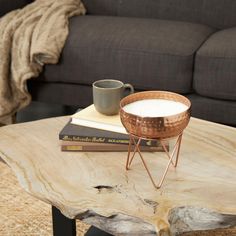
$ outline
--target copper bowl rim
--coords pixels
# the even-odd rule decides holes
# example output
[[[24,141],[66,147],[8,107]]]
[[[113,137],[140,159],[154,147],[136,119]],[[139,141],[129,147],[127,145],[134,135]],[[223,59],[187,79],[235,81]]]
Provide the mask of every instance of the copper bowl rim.
[[[191,107],[191,103],[189,99],[186,97],[180,94],[172,92],[161,90],[153,90],[151,91],[146,91],[134,93],[127,96],[123,98],[120,102],[120,110],[125,113],[132,117],[135,117],[141,119],[150,120],[162,118],[173,118],[180,115],[190,111]],[[136,96],[140,94],[140,95],[143,94],[156,93],[154,92],[160,93],[164,93],[172,95],[183,99],[186,103],[182,103],[189,107],[185,110],[185,111],[168,116],[161,116],[151,117],[135,115],[135,114],[127,112],[123,109],[122,103],[126,100],[132,96]],[[163,98],[164,100],[168,100],[172,101],[174,100],[168,99]],[[135,100],[137,101],[144,100],[146,99],[138,99],[140,100]],[[124,105],[131,104],[129,103],[128,103]],[[150,99],[152,99],[151,97]]]

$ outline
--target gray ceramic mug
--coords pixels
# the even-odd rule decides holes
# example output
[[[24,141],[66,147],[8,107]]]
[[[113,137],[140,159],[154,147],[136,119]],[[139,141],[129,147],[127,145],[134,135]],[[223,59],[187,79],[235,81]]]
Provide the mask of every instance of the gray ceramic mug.
[[[94,81],[93,86],[93,102],[96,109],[99,112],[106,115],[114,115],[118,113],[119,111],[119,107],[120,101],[125,95],[125,90],[128,89],[129,93],[133,93],[134,89],[132,85],[128,84],[124,84],[124,83],[118,80],[106,79],[102,80]]]

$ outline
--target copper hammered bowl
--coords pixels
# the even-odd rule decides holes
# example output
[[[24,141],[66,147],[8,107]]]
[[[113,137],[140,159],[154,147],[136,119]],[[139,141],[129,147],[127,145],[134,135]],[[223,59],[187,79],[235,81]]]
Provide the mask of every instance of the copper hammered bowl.
[[[150,139],[162,139],[174,137],[179,135],[187,126],[190,119],[190,112],[191,102],[185,97],[179,94],[171,92],[163,91],[147,91],[145,92],[140,92],[129,95],[121,100],[120,105],[120,115],[121,121],[128,133],[140,137]],[[174,115],[161,117],[143,117],[126,112],[123,108],[128,104],[141,100],[145,100],[146,99],[160,99],[169,100],[182,103],[189,107],[185,111]]]

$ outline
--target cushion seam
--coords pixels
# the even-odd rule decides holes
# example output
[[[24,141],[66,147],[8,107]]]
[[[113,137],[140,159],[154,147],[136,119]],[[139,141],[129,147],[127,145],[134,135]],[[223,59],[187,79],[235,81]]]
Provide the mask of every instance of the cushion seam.
[[[230,57],[216,56],[212,57],[214,56],[211,56],[199,55],[197,52],[196,57],[196,58],[200,57],[204,58],[219,59],[228,59],[229,60],[236,59],[236,55],[235,57]]]
[[[194,56],[196,52],[192,53],[193,54],[184,55],[176,54],[162,53],[150,51],[140,50],[135,50],[126,48],[122,49],[112,48],[114,49],[108,48],[104,48],[106,47],[101,48],[97,48],[93,47],[93,49],[106,49],[120,51],[128,51],[136,53],[151,54],[156,54],[170,56],[188,57],[192,57]],[[73,49],[76,48],[83,48],[83,49],[87,48],[91,49],[91,47],[69,47]]]

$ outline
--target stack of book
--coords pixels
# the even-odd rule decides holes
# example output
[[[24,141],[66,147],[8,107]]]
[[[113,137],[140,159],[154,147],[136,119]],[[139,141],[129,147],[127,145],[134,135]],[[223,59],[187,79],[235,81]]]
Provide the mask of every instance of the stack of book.
[[[121,122],[119,115],[110,116],[106,116],[99,113],[95,110],[94,105],[90,105],[90,106],[72,115],[70,120],[63,128],[59,133],[59,137],[62,151],[127,151],[129,143],[129,136],[126,131]],[[140,146],[140,151],[163,151],[163,148],[158,140],[142,140]]]

